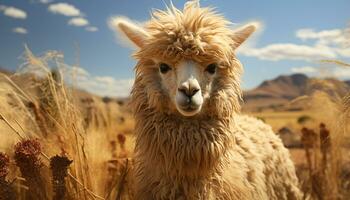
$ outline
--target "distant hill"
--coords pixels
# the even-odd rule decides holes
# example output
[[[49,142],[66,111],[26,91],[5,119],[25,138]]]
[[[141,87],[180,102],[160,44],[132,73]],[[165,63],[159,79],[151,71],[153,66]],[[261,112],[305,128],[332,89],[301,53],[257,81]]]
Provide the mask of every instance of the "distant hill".
[[[14,73],[10,71],[5,69],[1,66],[0,67],[0,73],[3,73],[8,75]]]
[[[245,91],[244,94],[245,100],[259,99],[264,98],[280,98],[289,100],[304,94],[307,84],[309,78],[305,75],[301,74],[294,74],[290,76],[279,76],[276,78],[272,80],[268,80],[263,82],[256,88],[252,90]]]
[[[260,84],[257,88],[250,90],[244,92],[244,110],[249,110],[274,109],[283,108],[285,104],[294,99],[300,96],[313,94],[312,93],[317,90],[321,90],[326,92],[330,95],[337,95],[342,96],[350,91],[350,81],[345,82],[335,79],[326,79],[310,78],[303,74],[294,74],[290,75],[283,75],[271,80],[267,80]]]
[[[348,80],[344,82],[346,83],[346,84],[350,86],[350,80]]]
[[[251,90],[243,91],[243,97],[244,101],[243,106],[243,111],[256,111],[268,109],[272,109],[274,110],[279,109],[283,110],[286,109],[285,105],[295,98],[305,95],[309,95],[318,89],[328,93],[330,95],[334,95],[343,96],[349,92],[350,92],[350,80],[342,81],[335,79],[325,79],[311,78],[303,74],[293,74],[291,75],[282,75],[275,78],[275,79],[263,81],[259,86]],[[111,102],[117,103],[122,108],[128,109],[123,105],[126,105],[129,98],[118,98],[100,97],[81,90],[76,90],[76,96],[82,99],[97,98],[106,103]],[[21,88],[25,88],[29,91],[32,88],[26,88],[27,83],[35,81],[31,75],[14,76],[12,78]],[[13,74],[13,72],[4,69],[0,67],[0,72],[9,75]],[[30,91],[35,93],[37,91]]]

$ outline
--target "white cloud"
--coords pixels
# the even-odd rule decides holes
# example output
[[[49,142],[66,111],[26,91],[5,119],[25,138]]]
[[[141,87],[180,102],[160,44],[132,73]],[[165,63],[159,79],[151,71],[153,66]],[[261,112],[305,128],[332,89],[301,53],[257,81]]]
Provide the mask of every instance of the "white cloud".
[[[333,71],[333,75],[338,78],[343,79],[349,79],[350,77],[350,68],[338,68],[340,67],[334,69],[336,70]]]
[[[94,76],[84,69],[76,66],[72,66],[67,72],[70,76],[65,76],[67,83],[73,83],[72,77],[75,85],[79,88],[89,92],[100,96],[121,97],[126,97],[130,94],[134,79],[116,79],[110,76]]]
[[[80,80],[78,84],[78,87],[87,91],[101,96],[120,97],[125,97],[129,96],[134,80],[132,79],[116,79],[112,77],[108,76],[98,77],[89,76],[84,80]]]
[[[54,3],[56,4],[51,4],[48,8],[49,11],[55,14],[59,14],[73,18],[69,19],[68,24],[69,25],[80,27],[87,26],[85,29],[86,30],[92,32],[98,31],[98,28],[93,26],[88,26],[89,24],[88,18],[87,20],[81,12],[81,11],[73,5],[66,3]],[[46,2],[52,0],[39,0]]]
[[[325,30],[317,32],[312,29],[300,29],[296,31],[296,36],[301,39],[305,40],[310,39],[314,39],[331,38],[338,37],[342,35],[342,30],[338,29]]]
[[[12,30],[12,31],[16,33],[23,34],[27,34],[28,32],[25,28],[21,27],[17,27]]]
[[[74,66],[72,66],[71,70],[71,74],[74,75],[84,77],[90,76],[89,72],[84,69],[80,67]]]
[[[277,43],[271,44],[261,47],[256,47],[256,45],[248,45],[241,49],[238,49],[238,53],[243,54],[241,55],[256,57],[263,60],[279,61],[280,60],[298,60],[311,61],[325,59],[333,59],[341,57],[350,57],[350,52],[349,48],[345,45],[349,39],[344,30],[339,29],[335,29],[316,31],[312,29],[300,29],[296,31],[296,37],[301,39],[302,43],[308,40],[312,40],[315,43],[311,45],[302,44],[284,43]]]
[[[295,73],[303,73],[308,74],[317,72],[317,69],[314,67],[309,66],[305,66],[303,67],[295,67],[291,68],[291,71]]]
[[[346,34],[345,30],[337,29],[323,30],[318,32],[313,30],[314,29],[301,29],[296,32],[296,36],[304,41],[309,40],[316,40],[317,45],[325,45],[338,47],[343,48],[345,43],[349,40],[348,36]]]
[[[49,11],[55,14],[60,14],[66,16],[74,17],[75,16],[80,16],[81,14],[80,10],[73,6],[73,5],[66,3],[57,3],[55,4],[51,4],[48,8]]]
[[[320,59],[329,59],[337,57],[336,53],[331,49],[327,47],[321,46],[314,46],[300,45],[289,43],[277,43],[275,44],[271,44],[261,48],[255,48],[247,47],[238,52],[243,55],[256,57],[263,60],[267,60],[276,61],[288,59],[291,60],[306,60],[308,61]]]
[[[95,80],[98,82],[105,84],[113,84],[115,81],[113,77],[107,76],[98,76],[94,78],[96,79]]]
[[[43,4],[47,4],[53,2],[53,0],[39,0],[38,2]]]
[[[344,48],[336,49],[337,53],[343,57],[350,57],[350,47],[348,48]]]
[[[94,32],[98,31],[98,28],[93,26],[89,26],[85,28],[86,30],[90,32]]]
[[[326,78],[333,77],[339,79],[349,79],[350,77],[350,68],[336,66],[336,65],[329,64],[325,64],[318,67],[306,66],[301,67],[297,67],[291,68],[291,72],[296,73],[302,73],[318,77]]]
[[[0,5],[0,12],[1,10],[4,14],[6,16],[18,19],[26,19],[27,17],[27,13],[25,11],[18,8],[13,7],[9,7],[2,5]]]
[[[77,18],[73,18],[68,21],[68,24],[74,26],[80,26],[78,27],[82,26],[85,26],[89,24],[88,20],[84,18],[80,17],[75,17]]]

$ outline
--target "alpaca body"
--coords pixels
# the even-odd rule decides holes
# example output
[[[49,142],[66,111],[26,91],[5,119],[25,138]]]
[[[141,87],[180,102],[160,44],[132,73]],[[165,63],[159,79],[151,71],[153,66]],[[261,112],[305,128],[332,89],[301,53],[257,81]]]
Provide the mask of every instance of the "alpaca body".
[[[170,117],[162,120],[164,124],[157,123],[141,128],[145,131],[149,130],[149,135],[155,135],[151,138],[145,137],[137,138],[136,152],[134,174],[136,189],[136,199],[254,199],[258,200],[265,199],[301,199],[301,194],[298,188],[298,181],[295,175],[295,170],[288,151],[283,145],[279,137],[275,135],[269,126],[251,117],[237,115],[231,120],[216,122],[211,122],[206,120],[193,122],[189,121],[181,124]],[[144,126],[141,121],[139,125]],[[142,131],[143,135],[148,133]],[[207,128],[212,125],[212,129]]]
[[[287,150],[269,126],[256,119],[239,115],[241,97],[240,78],[243,68],[235,54],[236,49],[255,31],[257,25],[251,24],[235,30],[231,29],[230,22],[210,8],[201,8],[197,0],[186,2],[183,12],[172,5],[164,11],[156,10],[152,12],[152,17],[143,27],[122,18],[116,18],[117,28],[139,48],[133,55],[138,60],[135,70],[135,80],[131,94],[131,104],[136,121],[135,132],[136,136],[135,155],[135,164],[133,174],[136,200],[184,199],[188,200],[201,199],[205,200],[218,199],[260,200],[271,199],[301,199],[294,167]]]

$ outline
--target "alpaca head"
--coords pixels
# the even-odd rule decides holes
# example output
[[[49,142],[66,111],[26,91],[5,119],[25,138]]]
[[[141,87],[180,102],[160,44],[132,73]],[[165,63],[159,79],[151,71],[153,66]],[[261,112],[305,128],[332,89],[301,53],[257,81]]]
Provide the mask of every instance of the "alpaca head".
[[[172,6],[165,11],[157,10],[153,12],[151,20],[143,25],[139,25],[124,18],[115,19],[118,30],[124,34],[138,49],[134,56],[138,61],[136,68],[136,78],[133,90],[134,96],[142,93],[136,101],[146,101],[149,108],[154,108],[164,112],[181,114],[186,117],[200,115],[205,109],[207,114],[238,109],[240,95],[239,82],[239,77],[241,70],[241,66],[235,55],[235,51],[250,35],[255,29],[255,25],[248,25],[236,30],[230,30],[230,23],[210,8],[200,8],[198,1],[191,1],[185,4],[183,11]]]

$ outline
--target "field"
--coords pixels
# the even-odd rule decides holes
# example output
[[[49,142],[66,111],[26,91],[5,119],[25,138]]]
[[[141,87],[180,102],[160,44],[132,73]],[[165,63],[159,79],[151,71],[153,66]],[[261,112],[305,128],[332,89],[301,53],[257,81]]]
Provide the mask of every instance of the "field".
[[[26,48],[26,62],[16,75],[10,75],[2,74],[0,82],[0,153],[0,199],[130,199],[132,196],[129,170],[132,166],[132,155],[134,142],[133,131],[134,122],[127,104],[114,99],[98,97],[66,86],[60,57],[49,52],[43,56],[37,57]],[[339,100],[322,93],[317,93],[306,100],[312,102],[310,108],[300,111],[269,111],[245,113],[254,116],[271,125],[274,131],[280,135],[285,144],[290,150],[293,159],[297,167],[297,171],[306,199],[350,199],[350,160],[347,130],[349,115],[349,107],[343,107],[348,104],[347,99]],[[320,130],[319,126],[322,121],[327,128]],[[322,135],[322,130],[327,130],[329,135]]]
[[[319,127],[320,123],[324,123],[327,124],[327,121],[322,121],[321,117],[315,117],[315,113],[311,110],[305,111],[275,111],[248,113],[248,114],[256,117],[271,125],[274,131],[280,135],[285,145],[289,148],[292,160],[294,161],[299,179],[303,187],[304,192],[310,194],[309,198],[316,199],[335,199],[340,198],[339,194],[341,191],[344,199],[348,198],[350,172],[349,163],[350,165],[349,143],[348,141],[349,137],[345,137],[347,141],[340,143],[341,147],[337,148],[338,154],[341,158],[342,165],[338,168],[332,170],[337,170],[341,177],[341,180],[331,180],[327,179],[327,173],[331,173],[332,162],[340,162],[333,160],[331,150],[332,146],[324,145],[331,142],[322,138],[322,128]],[[302,128],[307,128],[316,133],[315,137],[308,138],[308,132],[303,132]],[[328,139],[330,140],[335,135],[329,132]],[[336,181],[340,181],[337,186],[334,186]],[[319,130],[320,138],[318,138],[317,133]],[[327,197],[325,192],[329,192]],[[335,188],[339,186],[342,189]],[[328,181],[328,185],[324,183]],[[333,182],[333,187],[330,183]]]
[[[249,112],[246,114],[254,116],[262,120],[271,125],[274,131],[277,132],[277,131],[285,126],[289,126],[293,128],[294,129],[302,129],[302,124],[298,123],[298,119],[303,116],[310,116],[310,112],[306,111],[268,111],[264,112],[257,112],[249,113]]]

